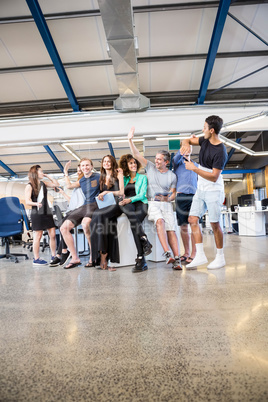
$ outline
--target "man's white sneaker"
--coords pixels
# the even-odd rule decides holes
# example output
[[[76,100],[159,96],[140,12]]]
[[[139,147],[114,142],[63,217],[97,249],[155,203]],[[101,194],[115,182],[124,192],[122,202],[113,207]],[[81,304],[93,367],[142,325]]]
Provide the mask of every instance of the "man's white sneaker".
[[[196,256],[193,260],[192,262],[187,265],[186,264],[186,269],[190,269],[196,267],[200,265],[206,264],[208,261],[206,256],[203,252],[202,254],[196,255]]]
[[[226,265],[224,255],[217,255],[215,259],[207,266],[207,269],[217,269],[222,267]]]

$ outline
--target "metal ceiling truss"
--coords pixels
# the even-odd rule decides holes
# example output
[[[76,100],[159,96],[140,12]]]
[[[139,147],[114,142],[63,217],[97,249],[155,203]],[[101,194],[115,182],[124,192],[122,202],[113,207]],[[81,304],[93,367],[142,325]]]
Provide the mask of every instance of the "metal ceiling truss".
[[[138,64],[147,63],[152,63],[174,61],[203,60],[207,58],[207,53],[203,53],[199,54],[173,55],[161,56],[141,57],[137,57]],[[257,50],[259,51],[249,51],[227,52],[218,53],[215,59],[237,58],[260,57],[268,57],[268,50],[262,50],[264,51]],[[54,70],[55,68],[54,64],[47,64],[45,65],[39,65],[25,66],[4,68],[0,68],[0,74],[14,73],[18,73],[35,71],[50,70]],[[82,68],[87,67],[105,66],[112,65],[112,59],[105,59],[103,60],[98,60],[77,62],[63,63],[63,67],[66,69],[73,68]]]
[[[11,176],[12,177],[13,177],[17,178],[18,176],[13,170],[8,167],[5,163],[0,160],[0,166],[8,172]]]
[[[57,165],[61,171],[62,172],[64,172],[64,168],[63,166],[54,153],[48,145],[44,145],[44,147],[53,160]]]
[[[4,103],[0,103],[0,116],[5,117],[48,113],[71,112],[72,109],[68,100],[64,99],[52,99]],[[250,87],[248,88],[227,88],[214,94],[208,92],[206,98],[206,105],[211,102],[221,104],[235,104],[249,102],[260,103],[268,101],[268,87]],[[163,92],[143,93],[146,97],[150,98],[150,103],[151,107],[174,107],[182,105],[194,105],[199,91],[170,91],[168,92]],[[81,110],[93,111],[96,110],[109,110],[113,109],[113,103],[119,95],[115,94],[113,95],[78,97],[78,100]]]
[[[67,75],[52,37],[41,9],[37,0],[26,0],[28,6],[31,12],[37,27],[40,33],[48,52],[57,72],[57,73],[73,109],[73,111],[78,112],[80,109],[73,90]]]
[[[207,58],[204,70],[200,88],[198,97],[197,104],[203,104],[205,99],[209,83],[213,68],[217,53],[218,48],[224,27],[228,12],[231,0],[220,0],[219,8],[218,9],[211,39]]]

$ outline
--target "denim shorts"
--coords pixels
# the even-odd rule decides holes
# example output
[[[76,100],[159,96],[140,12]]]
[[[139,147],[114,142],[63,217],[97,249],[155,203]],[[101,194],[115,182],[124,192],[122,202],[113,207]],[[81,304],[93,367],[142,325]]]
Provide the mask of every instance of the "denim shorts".
[[[188,216],[196,216],[200,218],[208,211],[209,221],[213,223],[220,221],[221,211],[225,197],[224,192],[219,190],[213,191],[203,191],[198,189],[194,195],[190,211]]]

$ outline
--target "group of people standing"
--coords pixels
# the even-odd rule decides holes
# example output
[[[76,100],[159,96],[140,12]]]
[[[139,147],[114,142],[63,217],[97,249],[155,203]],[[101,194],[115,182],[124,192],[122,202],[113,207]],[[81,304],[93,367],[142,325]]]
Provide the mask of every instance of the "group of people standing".
[[[216,259],[207,267],[213,269],[219,268],[225,265],[223,250],[223,235],[219,224],[221,208],[224,197],[223,181],[220,174],[227,160],[227,150],[218,137],[223,122],[219,116],[211,116],[206,119],[203,130],[205,138],[191,138],[182,142],[181,148],[174,158],[174,172],[168,169],[170,154],[166,151],[160,151],[156,154],[155,164],[143,157],[136,147],[133,141],[135,129],[131,128],[128,137],[131,154],[123,155],[118,164],[113,156],[107,155],[102,158],[100,174],[94,171],[92,161],[84,157],[80,162],[81,173],[76,182],[71,183],[68,173],[70,162],[63,168],[67,188],[74,190],[72,195],[79,190],[82,198],[81,205],[67,212],[60,227],[61,238],[60,247],[56,256],[55,227],[51,211],[48,205],[46,187],[58,187],[59,183],[43,173],[39,165],[32,166],[29,173],[29,183],[26,187],[26,204],[32,207],[32,227],[35,232],[33,265],[46,265],[47,262],[39,258],[39,246],[43,230],[48,229],[52,256],[50,266],[64,265],[64,269],[71,269],[81,265],[71,230],[81,223],[90,248],[90,257],[85,267],[99,266],[104,270],[116,270],[108,265],[109,261],[119,263],[119,249],[117,231],[117,218],[123,213],[127,214],[137,250],[137,257],[132,272],[141,272],[148,269],[145,256],[151,253],[152,247],[143,229],[142,223],[147,213],[149,220],[154,222],[167,264],[172,264],[173,269],[182,270],[181,262],[185,262],[188,269],[207,263],[202,242],[202,233],[199,226],[199,220],[207,210],[214,234],[217,250]],[[190,159],[192,145],[200,145],[199,165],[193,163]],[[180,227],[185,254],[180,258],[176,229],[177,223]],[[177,222],[174,216],[172,201],[176,201]],[[191,226],[192,247],[190,248],[190,238],[188,230],[188,222]],[[145,167],[147,175],[142,175],[138,172],[141,166]],[[101,203],[107,199],[109,194],[108,206],[102,208]],[[42,203],[38,200],[41,188],[43,193]],[[50,182],[41,182],[44,177],[48,178]]]

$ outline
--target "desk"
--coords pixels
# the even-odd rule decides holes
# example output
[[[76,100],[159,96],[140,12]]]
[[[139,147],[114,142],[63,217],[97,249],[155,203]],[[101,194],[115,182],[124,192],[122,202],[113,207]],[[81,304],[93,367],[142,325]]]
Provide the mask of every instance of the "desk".
[[[239,235],[244,236],[266,236],[265,223],[265,212],[268,212],[268,210],[257,210],[252,206],[248,207],[239,207],[238,212],[238,217]]]

